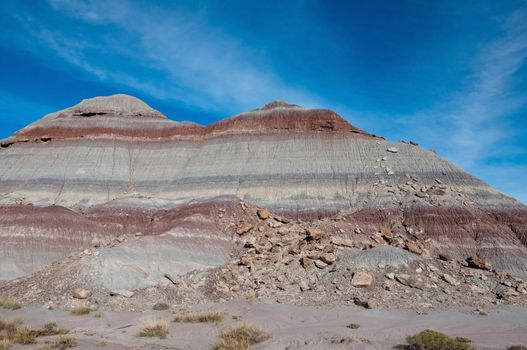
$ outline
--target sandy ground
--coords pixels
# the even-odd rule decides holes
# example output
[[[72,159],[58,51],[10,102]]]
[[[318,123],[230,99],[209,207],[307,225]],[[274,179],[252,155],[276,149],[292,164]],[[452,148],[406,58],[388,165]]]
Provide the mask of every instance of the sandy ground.
[[[199,305],[196,309],[225,311],[227,315],[221,325],[173,323],[173,310],[140,312],[113,312],[99,311],[101,317],[95,317],[96,312],[83,316],[75,316],[64,310],[48,310],[42,307],[28,306],[16,311],[0,310],[0,314],[6,321],[18,317],[34,328],[39,328],[48,321],[55,321],[59,327],[69,329],[79,342],[77,349],[212,349],[219,333],[238,323],[231,316],[241,315],[245,323],[253,325],[272,334],[272,339],[251,348],[256,349],[389,349],[394,345],[403,343],[406,336],[427,329],[437,330],[452,336],[461,336],[471,339],[476,349],[504,349],[510,345],[520,344],[527,345],[527,308],[505,307],[491,311],[485,316],[453,311],[418,314],[414,312],[376,309],[368,310],[354,306],[340,307],[300,307],[270,302],[251,302],[246,300],[219,304]],[[137,337],[142,325],[155,318],[163,318],[170,322],[170,335],[165,339]],[[19,345],[14,349],[39,349],[47,338],[39,338],[39,344],[24,346]],[[357,330],[345,327],[352,322],[361,325]]]

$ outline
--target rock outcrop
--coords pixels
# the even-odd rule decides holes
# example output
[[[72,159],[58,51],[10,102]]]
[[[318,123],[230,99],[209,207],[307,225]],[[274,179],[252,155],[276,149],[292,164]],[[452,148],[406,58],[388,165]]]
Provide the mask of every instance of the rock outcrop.
[[[0,279],[7,280],[26,275],[77,253],[84,256],[74,273],[108,290],[133,290],[166,281],[165,275],[181,276],[197,269],[205,270],[226,265],[245,237],[277,235],[283,238],[302,236],[302,243],[286,248],[300,269],[311,268],[323,274],[345,263],[350,269],[410,265],[442,254],[455,262],[467,264],[467,257],[477,257],[488,264],[488,270],[503,271],[527,279],[527,210],[524,205],[506,196],[437,155],[412,143],[387,141],[359,129],[330,110],[306,109],[280,101],[204,126],[188,122],[173,122],[135,97],[116,95],[85,100],[73,107],[48,115],[0,142]],[[246,242],[258,257],[284,250],[277,242]],[[315,254],[302,254],[304,247],[316,247],[323,240],[342,254],[328,248]],[[241,256],[240,265],[251,267],[258,266],[250,256]],[[419,279],[402,275],[396,281],[419,285]],[[298,289],[309,290],[315,281],[302,280]],[[447,270],[442,279],[451,284],[458,281]],[[68,293],[77,286],[67,286]]]

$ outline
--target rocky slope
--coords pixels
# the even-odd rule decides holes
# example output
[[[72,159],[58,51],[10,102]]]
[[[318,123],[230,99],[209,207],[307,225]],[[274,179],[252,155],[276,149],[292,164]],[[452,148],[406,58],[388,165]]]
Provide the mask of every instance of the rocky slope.
[[[527,278],[527,208],[433,153],[412,143],[387,141],[354,127],[332,111],[306,109],[279,101],[207,126],[172,121],[135,98],[123,94],[86,100],[75,106],[49,115],[0,142],[0,279],[8,280],[38,271],[36,275],[2,284],[1,290],[39,301],[47,295],[45,285],[35,285],[35,277],[65,293],[80,283],[88,283],[105,296],[110,289],[136,290],[167,282],[166,274],[184,281],[188,273],[202,280],[200,291],[187,291],[192,296],[213,297],[218,290],[225,298],[247,288],[240,276],[254,284],[260,296],[307,294],[319,285],[345,286],[317,294],[327,300],[364,299],[369,292],[384,293],[384,276],[390,268],[413,281],[421,279],[422,288],[407,287],[440,304],[442,299],[430,296],[445,284],[461,296],[464,284],[484,289],[490,303],[511,288],[511,298],[523,298],[521,278]],[[466,276],[467,257],[490,264],[483,287]],[[358,268],[371,271],[372,283],[363,290],[349,284]],[[311,240],[309,230],[321,230],[325,238]],[[256,211],[265,208],[273,213],[263,219]],[[280,276],[282,267],[293,275]],[[393,275],[395,284],[406,285]],[[28,282],[34,286],[27,295]],[[452,276],[455,286],[444,275]]]

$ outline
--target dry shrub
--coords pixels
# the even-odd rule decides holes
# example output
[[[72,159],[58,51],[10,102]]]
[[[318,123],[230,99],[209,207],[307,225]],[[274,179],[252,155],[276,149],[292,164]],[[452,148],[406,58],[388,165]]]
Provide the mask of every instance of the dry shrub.
[[[87,304],[81,304],[77,305],[71,309],[71,313],[78,316],[82,315],[86,315],[90,313],[91,311],[91,309],[89,305]]]
[[[21,304],[15,299],[10,297],[0,297],[0,307],[11,310],[16,310],[21,308]]]
[[[10,350],[12,347],[12,342],[8,339],[3,339],[1,340],[0,341],[0,350]]]
[[[167,321],[163,319],[157,319],[151,321],[144,325],[139,335],[141,337],[158,337],[162,339],[166,338],[169,333],[169,330]]]
[[[218,311],[182,311],[175,317],[174,322],[202,323],[208,322],[212,322],[217,323],[222,322],[224,318],[224,312]]]
[[[36,342],[36,332],[32,330],[32,329],[28,327],[23,325],[22,320],[16,319],[6,325],[6,338],[14,343],[23,344],[32,344]]]
[[[72,348],[78,345],[77,340],[76,338],[72,336],[61,335],[51,344],[54,349],[60,350],[64,350],[70,348]]]
[[[215,350],[247,350],[250,346],[264,341],[272,337],[271,335],[252,326],[249,326],[244,324],[226,331],[221,334],[219,342],[215,345]]]
[[[57,335],[61,335],[69,333],[69,330],[63,329],[59,329],[57,328],[57,324],[55,322],[49,321],[42,328],[42,329],[36,331],[36,335],[37,337],[41,337]]]
[[[24,325],[20,319],[17,318],[8,323],[2,322],[2,329],[5,330],[5,336],[0,335],[1,345],[0,350],[9,349],[13,343],[24,344],[32,344],[36,343],[36,338],[55,335],[60,335],[56,343],[49,345],[44,349],[65,349],[74,346],[71,337],[66,337],[62,335],[68,333],[68,330],[61,329],[57,329],[57,326],[55,322],[49,322],[44,325],[42,329],[38,330],[34,330]]]

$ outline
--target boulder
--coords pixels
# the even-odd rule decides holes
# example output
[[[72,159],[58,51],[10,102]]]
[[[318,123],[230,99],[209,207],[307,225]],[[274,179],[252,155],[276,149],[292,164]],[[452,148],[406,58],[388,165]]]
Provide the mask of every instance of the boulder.
[[[277,233],[282,236],[288,235],[291,232],[289,228],[285,227],[281,227],[283,228],[278,229]]]
[[[264,208],[262,208],[257,210],[257,215],[261,220],[265,220],[271,217],[271,213],[266,209]]]
[[[282,222],[278,221],[277,222],[274,218],[273,220],[269,221],[269,227],[274,228],[278,228],[282,226],[283,224]]]
[[[325,237],[325,232],[318,228],[308,228],[307,230],[306,228],[307,239],[310,240],[319,240]]]
[[[485,270],[489,270],[489,272],[492,268],[492,265],[487,261],[477,256],[472,256],[468,258],[467,257],[466,261],[469,267]]]
[[[366,271],[362,270],[357,270],[353,273],[351,282],[352,286],[357,287],[366,287],[370,286],[373,282],[374,278],[372,274]]]
[[[384,238],[383,238],[381,233],[377,232],[370,236],[370,238],[376,242],[376,243],[380,244],[384,244],[385,242]]]
[[[404,285],[409,287],[423,290],[426,286],[425,282],[423,280],[420,276],[411,275],[407,274],[397,274],[396,276],[395,274],[395,279],[400,283]]]
[[[313,263],[314,262],[310,259],[306,257],[303,257],[300,259],[300,263],[303,268],[307,268],[311,266]]]
[[[516,288],[517,291],[522,294],[527,294],[527,282],[520,282]]]
[[[92,294],[92,293],[89,289],[83,288],[75,288],[72,292],[73,297],[77,299],[85,299],[89,298]]]
[[[331,240],[331,243],[337,246],[348,247],[353,247],[354,245],[354,241],[350,239],[336,238],[335,238]]]
[[[316,260],[315,259],[314,264],[317,268],[322,269],[328,266],[329,265],[321,260]]]
[[[242,235],[247,233],[253,229],[254,227],[253,225],[245,221],[239,221],[236,228],[236,232],[238,235]]]
[[[452,276],[448,274],[443,274],[442,277],[446,282],[453,286],[456,286],[460,285],[460,282]]]
[[[397,153],[398,151],[398,149],[394,147],[391,147],[387,149],[388,152],[393,153]]]
[[[310,288],[307,282],[305,281],[307,280],[302,279],[298,284],[301,291],[306,291],[310,289]]]
[[[385,276],[385,277],[391,280],[393,280],[395,277],[395,273],[391,272],[390,273],[386,273]]]
[[[333,264],[336,260],[336,256],[334,254],[330,253],[324,253],[320,255],[319,259],[325,263],[329,265]]]
[[[407,241],[405,245],[405,249],[412,253],[419,255],[423,254],[422,253],[422,250],[416,243],[411,241]]]
[[[472,292],[479,294],[484,294],[488,292],[488,289],[485,288],[477,285],[470,285],[470,287],[469,287]]]

